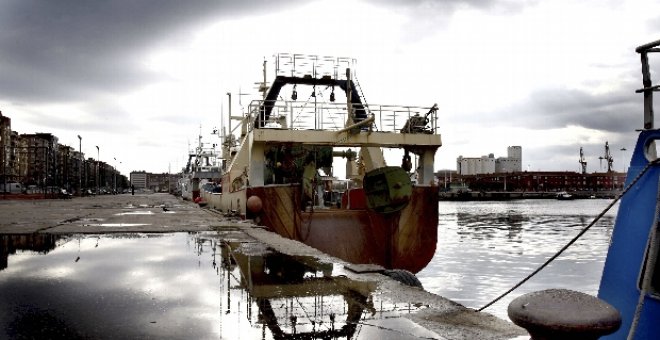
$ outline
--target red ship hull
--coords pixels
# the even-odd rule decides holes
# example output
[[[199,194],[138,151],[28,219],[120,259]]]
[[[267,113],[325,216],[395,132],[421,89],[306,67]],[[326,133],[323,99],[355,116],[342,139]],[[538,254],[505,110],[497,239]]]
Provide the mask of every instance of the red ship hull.
[[[409,204],[400,211],[388,214],[376,213],[365,208],[364,192],[360,189],[352,190],[349,194],[352,201],[350,205],[344,200],[343,206],[302,211],[300,199],[302,197],[299,186],[266,186],[248,188],[247,197],[256,196],[261,199],[262,207],[259,213],[248,217],[257,218],[259,223],[282,236],[299,241],[345,261],[358,264],[377,264],[390,269],[405,269],[416,274],[429,263],[435,252],[437,240],[438,210],[437,200],[438,194],[438,187],[414,187]]]

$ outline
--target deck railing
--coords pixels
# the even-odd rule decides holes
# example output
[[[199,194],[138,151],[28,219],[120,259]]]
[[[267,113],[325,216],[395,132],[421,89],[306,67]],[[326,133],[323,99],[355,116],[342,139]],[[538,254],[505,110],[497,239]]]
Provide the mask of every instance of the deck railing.
[[[322,56],[302,54],[280,53],[275,56],[275,67],[276,75],[280,76],[301,77],[310,76],[314,78],[330,77],[333,79],[346,79],[345,69],[351,69],[354,73],[356,64],[356,59],[345,57]]]
[[[348,114],[348,109],[346,103],[320,103],[278,100],[273,102],[273,109],[267,118],[263,112],[264,100],[254,100],[249,105],[248,110],[251,122],[260,114],[262,121],[266,122],[263,128],[272,128],[294,130],[326,130],[335,131],[343,129],[346,125]],[[374,116],[373,131],[401,133],[411,117],[422,117],[423,119],[414,119],[413,121],[426,123],[414,126],[415,130],[433,134],[438,133],[437,116],[437,110],[436,106],[430,107],[387,105],[370,104],[365,110]]]

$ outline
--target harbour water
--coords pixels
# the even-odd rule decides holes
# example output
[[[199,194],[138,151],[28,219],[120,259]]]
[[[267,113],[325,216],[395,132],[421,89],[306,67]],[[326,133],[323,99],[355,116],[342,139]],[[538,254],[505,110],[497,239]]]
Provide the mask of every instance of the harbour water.
[[[427,291],[447,297],[471,308],[480,308],[524,278],[555,253],[594,219],[612,201],[607,199],[589,199],[564,201],[543,199],[488,202],[439,202],[439,235],[436,253],[430,264],[417,275]],[[538,275],[485,311],[507,320],[507,305],[516,297],[529,292],[551,288],[566,288],[596,295],[611,233],[618,208],[618,203],[579,240]]]

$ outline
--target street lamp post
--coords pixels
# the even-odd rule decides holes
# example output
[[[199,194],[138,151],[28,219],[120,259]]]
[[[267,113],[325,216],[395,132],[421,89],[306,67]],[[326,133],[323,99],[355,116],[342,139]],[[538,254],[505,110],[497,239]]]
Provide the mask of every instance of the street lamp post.
[[[7,191],[7,173],[6,171],[7,165],[5,164],[7,159],[6,150],[10,147],[8,146],[3,145],[2,153],[2,157],[3,177],[3,196]]]
[[[69,176],[69,167],[70,169],[69,162],[69,156],[70,147],[66,146],[68,147],[65,150],[65,154],[66,160],[64,166],[64,182],[65,188],[69,194],[71,192]]]
[[[113,157],[114,161],[115,161],[113,175],[113,182],[114,192],[116,195],[117,191],[117,179],[116,181],[117,170],[116,165],[117,161],[116,157]]]
[[[81,147],[81,142],[82,138],[79,134],[77,137],[79,138],[79,155],[80,159],[79,170],[79,196],[82,196],[82,175],[83,159]]]
[[[100,151],[99,146],[96,146],[97,150],[96,170],[96,194],[99,195],[100,193],[99,173],[100,157]]]
[[[626,171],[626,164],[625,155],[625,151],[627,151],[628,150],[624,147],[619,150],[622,151],[622,157],[623,173],[627,172]]]

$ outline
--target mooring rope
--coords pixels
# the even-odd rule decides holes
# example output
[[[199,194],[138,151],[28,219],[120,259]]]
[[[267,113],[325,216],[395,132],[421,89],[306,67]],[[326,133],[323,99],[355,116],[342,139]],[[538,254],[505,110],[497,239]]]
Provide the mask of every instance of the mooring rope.
[[[555,254],[547,260],[529,275],[520,281],[511,288],[476,311],[480,312],[494,304],[529,280],[537,274],[558,257],[584,234],[609,211],[638,181],[648,170],[653,165],[660,163],[660,159],[655,159],[647,164],[642,170],[630,183],[600,214],[596,216],[594,220],[589,225],[584,228],[572,239]]]

